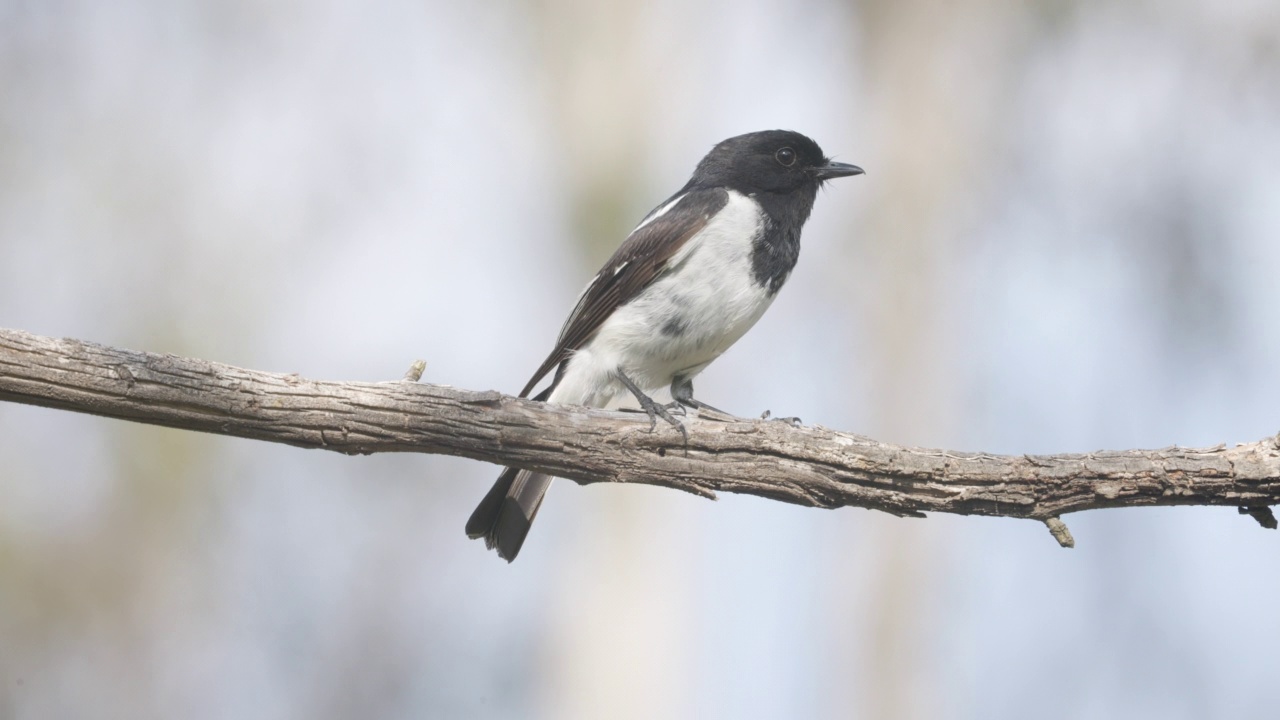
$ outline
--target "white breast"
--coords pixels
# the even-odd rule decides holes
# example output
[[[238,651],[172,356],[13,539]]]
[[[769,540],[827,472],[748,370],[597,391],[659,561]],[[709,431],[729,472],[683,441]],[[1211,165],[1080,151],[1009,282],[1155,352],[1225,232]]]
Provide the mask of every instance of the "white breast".
[[[629,303],[617,310],[604,323],[590,342],[573,356],[552,401],[603,406],[623,387],[612,378],[616,368],[622,368],[643,390],[650,391],[667,388],[676,376],[693,377],[734,343],[757,322],[774,298],[752,277],[751,256],[754,243],[762,231],[763,212],[756,200],[731,190],[726,206],[670,260],[667,271]]]

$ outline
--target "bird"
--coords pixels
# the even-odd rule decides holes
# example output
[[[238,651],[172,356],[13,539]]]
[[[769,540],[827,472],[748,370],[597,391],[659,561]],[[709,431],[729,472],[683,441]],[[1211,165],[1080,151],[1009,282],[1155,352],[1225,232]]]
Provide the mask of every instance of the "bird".
[[[525,399],[554,368],[553,381],[532,399],[554,404],[605,407],[632,395],[650,419],[650,432],[660,418],[688,437],[684,427],[670,411],[717,411],[693,397],[692,380],[758,322],[788,278],[798,260],[801,231],[810,214],[819,190],[827,180],[863,174],[861,167],[829,159],[814,140],[795,131],[769,130],[738,135],[717,143],[697,165],[686,185],[646,215],[581,292],[551,351],[518,396]],[[506,467],[470,517],[465,532],[509,562],[517,557],[553,478],[544,473]],[[671,404],[659,405],[647,393],[670,388]]]

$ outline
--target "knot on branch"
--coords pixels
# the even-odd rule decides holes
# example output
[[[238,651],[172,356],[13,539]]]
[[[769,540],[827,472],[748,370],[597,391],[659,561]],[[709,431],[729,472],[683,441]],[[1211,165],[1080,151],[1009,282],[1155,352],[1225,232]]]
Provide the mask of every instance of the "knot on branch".
[[[1059,517],[1053,516],[1043,521],[1056,541],[1064,548],[1074,548],[1074,539],[1066,525]]]

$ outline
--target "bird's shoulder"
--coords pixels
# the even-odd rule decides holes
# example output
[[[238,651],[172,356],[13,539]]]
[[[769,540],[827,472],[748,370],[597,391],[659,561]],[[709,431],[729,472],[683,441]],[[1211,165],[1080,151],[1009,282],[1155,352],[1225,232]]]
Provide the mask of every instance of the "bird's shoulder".
[[[643,261],[655,266],[665,264],[685,243],[707,225],[715,215],[725,208],[730,199],[730,190],[724,187],[701,188],[686,188],[658,206],[642,219],[593,279],[593,283],[617,274],[636,261]]]

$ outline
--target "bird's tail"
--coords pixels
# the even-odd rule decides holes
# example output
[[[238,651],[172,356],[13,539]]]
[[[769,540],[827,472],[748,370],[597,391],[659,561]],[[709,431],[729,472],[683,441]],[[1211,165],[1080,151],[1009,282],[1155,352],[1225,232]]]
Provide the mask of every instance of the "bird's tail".
[[[471,539],[483,537],[488,548],[497,550],[498,555],[509,562],[514,560],[521,548],[553,477],[548,475],[515,468],[506,468],[472,514],[466,525],[466,533]]]
[[[506,468],[473,512],[466,525],[466,532],[469,538],[475,539],[483,537],[488,549],[496,549],[500,557],[510,562],[514,560],[521,548],[553,477],[517,468]],[[562,378],[563,365],[551,385],[535,397],[536,401],[547,402]]]

